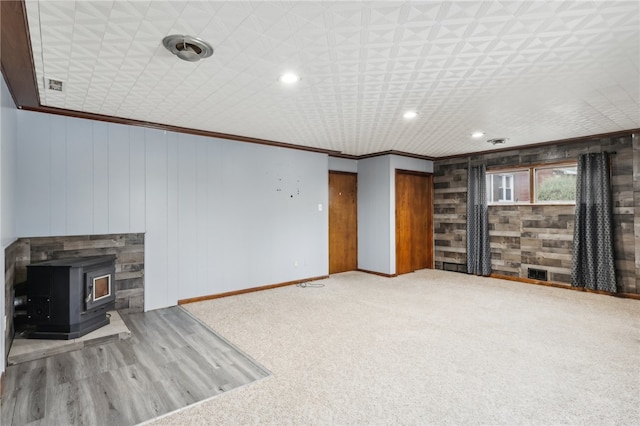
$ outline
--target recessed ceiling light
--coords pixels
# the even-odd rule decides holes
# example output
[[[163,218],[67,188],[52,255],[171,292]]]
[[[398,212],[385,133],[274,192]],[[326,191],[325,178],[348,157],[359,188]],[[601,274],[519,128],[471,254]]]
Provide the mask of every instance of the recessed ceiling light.
[[[477,131],[473,133],[470,135],[474,138],[480,138],[485,135],[485,133],[480,131]]]
[[[406,119],[413,119],[417,117],[417,112],[413,111],[408,111],[404,113],[403,116]]]
[[[287,72],[287,73],[281,75],[279,79],[280,82],[287,84],[292,84],[296,83],[300,81],[300,77],[296,74],[291,72]]]

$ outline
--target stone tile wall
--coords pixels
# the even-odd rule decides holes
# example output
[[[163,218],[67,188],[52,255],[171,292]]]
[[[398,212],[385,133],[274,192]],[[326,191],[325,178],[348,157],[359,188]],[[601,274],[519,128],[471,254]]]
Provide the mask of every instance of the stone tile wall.
[[[615,257],[619,291],[627,293],[640,293],[640,196],[640,141],[638,135],[611,139],[588,140],[566,144],[484,154],[467,157],[436,161],[434,165],[434,231],[436,268],[442,268],[444,262],[466,263],[466,212],[467,170],[470,164],[486,164],[488,168],[499,167],[524,166],[575,159],[582,153],[603,151],[616,152],[612,157],[612,181],[614,216]],[[575,206],[562,205],[514,205],[510,206],[490,206],[490,234],[493,272],[497,274],[526,278],[530,267],[547,270],[549,281],[570,284],[570,276]]]

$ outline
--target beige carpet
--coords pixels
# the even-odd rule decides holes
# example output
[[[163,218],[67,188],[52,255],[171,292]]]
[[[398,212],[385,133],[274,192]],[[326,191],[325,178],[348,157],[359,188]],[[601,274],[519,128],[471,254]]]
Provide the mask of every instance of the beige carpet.
[[[364,425],[410,424],[601,425],[640,425],[640,301],[624,299],[433,270],[425,270],[391,279],[355,272],[339,274],[323,281],[325,288],[303,288],[292,286],[187,305],[187,309],[271,371],[273,376],[155,421],[159,425],[177,424]]]

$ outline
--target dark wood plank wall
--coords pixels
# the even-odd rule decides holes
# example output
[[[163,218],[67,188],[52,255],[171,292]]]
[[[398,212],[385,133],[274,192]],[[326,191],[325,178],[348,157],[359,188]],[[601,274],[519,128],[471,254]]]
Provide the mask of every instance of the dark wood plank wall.
[[[640,293],[640,155],[640,142],[636,136],[619,137],[493,153],[436,161],[434,165],[434,228],[436,268],[442,268],[445,262],[464,264],[466,260],[466,211],[467,171],[469,164],[485,163],[487,167],[527,165],[574,159],[581,153],[605,151],[616,152],[612,157],[612,178],[616,267],[620,293]],[[526,279],[529,266],[547,270],[549,281],[570,284],[571,256],[573,244],[574,206],[558,205],[521,205],[517,206],[490,206],[490,236],[492,251],[492,267],[494,273]]]
[[[636,133],[632,136],[633,176],[633,185],[634,227],[635,249],[635,267],[636,285],[637,293],[640,293],[640,133]]]

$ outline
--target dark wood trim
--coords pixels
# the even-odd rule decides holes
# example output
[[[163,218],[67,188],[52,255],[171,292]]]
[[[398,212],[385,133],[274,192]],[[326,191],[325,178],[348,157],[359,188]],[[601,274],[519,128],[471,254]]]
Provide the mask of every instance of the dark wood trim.
[[[388,278],[393,278],[399,276],[396,274],[388,274],[375,271],[372,271],[358,268],[357,271],[366,273],[380,276]]]
[[[434,174],[430,172],[424,172],[411,170],[401,169],[396,168],[395,170],[396,174],[400,173],[401,174],[411,175],[424,176],[431,176]]]
[[[433,161],[437,160],[439,158],[434,157],[416,154],[399,151],[393,150],[384,151],[375,153],[367,154],[356,156],[356,159],[362,159],[375,157],[387,155],[396,155],[406,157],[419,159]]]
[[[590,293],[630,299],[640,300],[640,294],[626,293],[614,293],[597,290],[593,290],[577,287],[562,283],[549,281],[543,281],[526,278],[497,274],[491,274],[490,277],[500,279],[524,283],[565,289]]]
[[[357,176],[357,172],[353,172],[341,171],[333,170],[329,169],[328,173],[335,174],[349,175],[353,176]]]
[[[329,154],[330,157],[341,158],[346,159],[357,160],[361,157],[357,155],[346,154],[340,153],[342,152],[336,152],[338,153],[333,153]]]
[[[36,81],[29,32],[26,15],[24,0],[16,0],[12,1],[0,1],[0,57],[1,69],[16,107],[21,108],[25,106],[36,107],[40,105],[40,101]]]
[[[178,305],[182,305],[202,301],[232,296],[248,293],[259,291],[266,290],[308,282],[329,278],[326,274],[325,276],[321,276],[298,280],[256,287],[234,291],[203,296],[197,297],[178,300]]]
[[[463,158],[482,155],[498,153],[512,151],[516,151],[533,148],[538,148],[548,146],[561,145],[573,143],[587,142],[593,140],[628,136],[640,132],[640,128],[635,128],[633,129],[585,136],[569,138],[565,139],[529,144],[493,150],[487,150],[453,155],[435,158],[435,161],[439,161],[459,158]]]
[[[0,373],[0,397],[1,399],[3,395],[3,391],[5,388],[4,384],[5,382],[5,371],[2,371],[1,375]],[[4,336],[1,337],[4,338]]]
[[[434,157],[392,150],[362,155],[350,155],[336,151],[256,138],[181,127],[143,121],[43,106],[41,105],[36,78],[24,0],[14,0],[10,1],[0,1],[0,11],[1,25],[0,42],[1,70],[17,108],[33,111],[115,123],[144,127],[236,141],[246,142],[327,154],[334,157],[357,160],[387,155],[394,155],[431,161],[436,161],[537,147],[587,141],[597,139],[618,137],[640,132],[640,129],[634,129],[566,139],[499,149],[474,152],[443,157]]]
[[[244,136],[208,131],[139,120],[129,119],[119,117],[65,109],[43,106],[33,108],[29,107],[22,108],[29,111],[66,116],[77,118],[143,127],[180,133],[244,142],[286,148],[328,154],[335,153],[335,151],[269,140]]]
[[[551,160],[547,162],[539,162],[535,163],[523,164],[512,166],[495,166],[487,167],[486,171],[490,173],[499,172],[509,172],[526,171],[534,169],[542,168],[546,168],[568,166],[577,166],[577,159],[565,159],[561,160]]]

